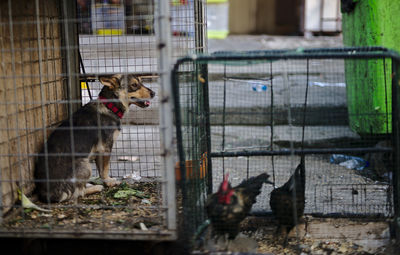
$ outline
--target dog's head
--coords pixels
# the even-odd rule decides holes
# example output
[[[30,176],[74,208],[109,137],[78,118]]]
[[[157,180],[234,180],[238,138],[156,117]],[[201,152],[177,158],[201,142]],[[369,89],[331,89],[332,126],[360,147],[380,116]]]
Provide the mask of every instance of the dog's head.
[[[99,77],[100,82],[103,84],[108,91],[108,93],[113,93],[123,104],[128,106],[132,103],[140,107],[144,108],[150,106],[150,101],[145,99],[150,99],[155,96],[155,92],[143,85],[140,78],[134,75],[129,74],[129,75],[116,74],[109,76],[103,76]]]

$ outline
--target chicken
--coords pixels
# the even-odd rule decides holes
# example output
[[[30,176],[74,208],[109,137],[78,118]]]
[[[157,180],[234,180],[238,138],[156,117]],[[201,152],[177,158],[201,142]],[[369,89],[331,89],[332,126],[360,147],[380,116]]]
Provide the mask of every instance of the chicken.
[[[284,245],[287,245],[289,231],[296,225],[299,219],[304,213],[305,199],[305,168],[304,155],[302,155],[300,164],[297,167],[294,173],[286,183],[282,186],[273,190],[270,195],[270,205],[273,213],[278,222],[277,234],[282,233],[284,238]],[[296,198],[294,203],[294,197]]]
[[[263,183],[273,183],[268,180],[269,176],[266,172],[255,177],[252,177],[242,182],[233,189],[228,181],[228,174],[226,174],[217,192],[213,194],[207,199],[206,206],[207,213],[212,225],[212,235],[217,238],[221,236],[225,238],[227,234],[229,240],[235,239],[239,232],[239,226],[242,220],[247,216],[256,200],[256,197],[260,194]]]

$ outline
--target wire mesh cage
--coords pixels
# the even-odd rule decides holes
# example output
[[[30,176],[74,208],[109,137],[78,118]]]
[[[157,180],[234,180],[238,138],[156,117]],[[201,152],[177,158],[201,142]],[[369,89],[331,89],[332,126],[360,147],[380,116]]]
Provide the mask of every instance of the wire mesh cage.
[[[173,73],[178,145],[182,179],[184,214],[191,226],[187,226],[188,233],[197,236],[209,219],[213,222],[214,212],[209,212],[211,197],[207,201],[207,195],[221,190],[225,174],[229,172],[229,181],[233,188],[245,180],[266,172],[274,185],[263,185],[261,192],[251,210],[251,215],[266,216],[271,214],[272,198],[271,192],[279,186],[291,187],[290,183],[304,183],[299,179],[289,182],[300,162],[300,156],[305,155],[305,186],[303,202],[296,202],[294,208],[304,207],[304,214],[325,217],[397,219],[399,211],[398,196],[398,163],[395,158],[398,150],[398,119],[397,91],[399,55],[383,48],[345,48],[341,49],[319,49],[240,52],[218,52],[214,54],[182,58],[176,63]],[[180,65],[190,63],[196,69],[194,73],[185,73]],[[227,213],[229,207],[220,208],[220,213]],[[278,200],[278,207],[285,202],[282,196]],[[292,210],[291,204],[285,205],[286,210]],[[229,221],[228,216],[219,220]]]
[[[205,1],[197,0],[180,2],[144,0],[140,1],[20,1],[1,2],[1,65],[0,70],[1,84],[1,113],[0,222],[0,236],[45,237],[66,237],[99,238],[148,240],[171,240],[176,238],[175,195],[168,190],[175,189],[173,169],[167,170],[164,159],[175,155],[165,152],[174,148],[165,148],[166,127],[160,115],[167,100],[160,100],[164,93],[159,79],[170,67],[166,66],[172,59],[162,51],[172,38],[173,58],[187,54],[205,51]],[[181,32],[177,33],[160,36],[164,31],[175,31],[178,26]],[[28,196],[38,207],[33,208],[27,201]],[[172,17],[172,27],[169,22],[168,17]],[[160,64],[160,57],[167,60]]]

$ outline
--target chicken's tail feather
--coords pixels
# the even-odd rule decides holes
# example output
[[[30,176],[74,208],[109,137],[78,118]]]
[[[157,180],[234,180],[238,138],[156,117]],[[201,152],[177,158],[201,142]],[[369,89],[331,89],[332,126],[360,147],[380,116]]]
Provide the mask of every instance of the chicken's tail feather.
[[[260,189],[263,183],[273,183],[269,181],[269,176],[267,173],[263,173],[257,176],[251,177],[248,179],[241,182],[238,186],[239,187],[250,187],[248,186],[260,187],[257,189]]]
[[[256,196],[258,196],[261,192],[261,190],[263,183],[272,183],[268,180],[269,176],[269,175],[265,173],[264,173],[257,176],[249,178],[250,179],[245,180],[240,184],[238,186],[239,189],[244,189],[244,191],[250,198],[251,196],[251,200],[254,200]]]
[[[303,154],[302,153],[300,163],[297,167],[294,174],[296,177],[296,182],[300,181],[301,185],[303,188],[304,190],[305,184],[305,155]]]

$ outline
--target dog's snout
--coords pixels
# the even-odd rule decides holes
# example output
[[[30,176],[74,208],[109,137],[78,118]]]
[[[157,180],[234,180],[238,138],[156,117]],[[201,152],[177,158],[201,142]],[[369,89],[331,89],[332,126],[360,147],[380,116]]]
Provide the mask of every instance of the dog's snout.
[[[150,95],[152,99],[155,95],[155,92],[152,90],[150,90]]]

